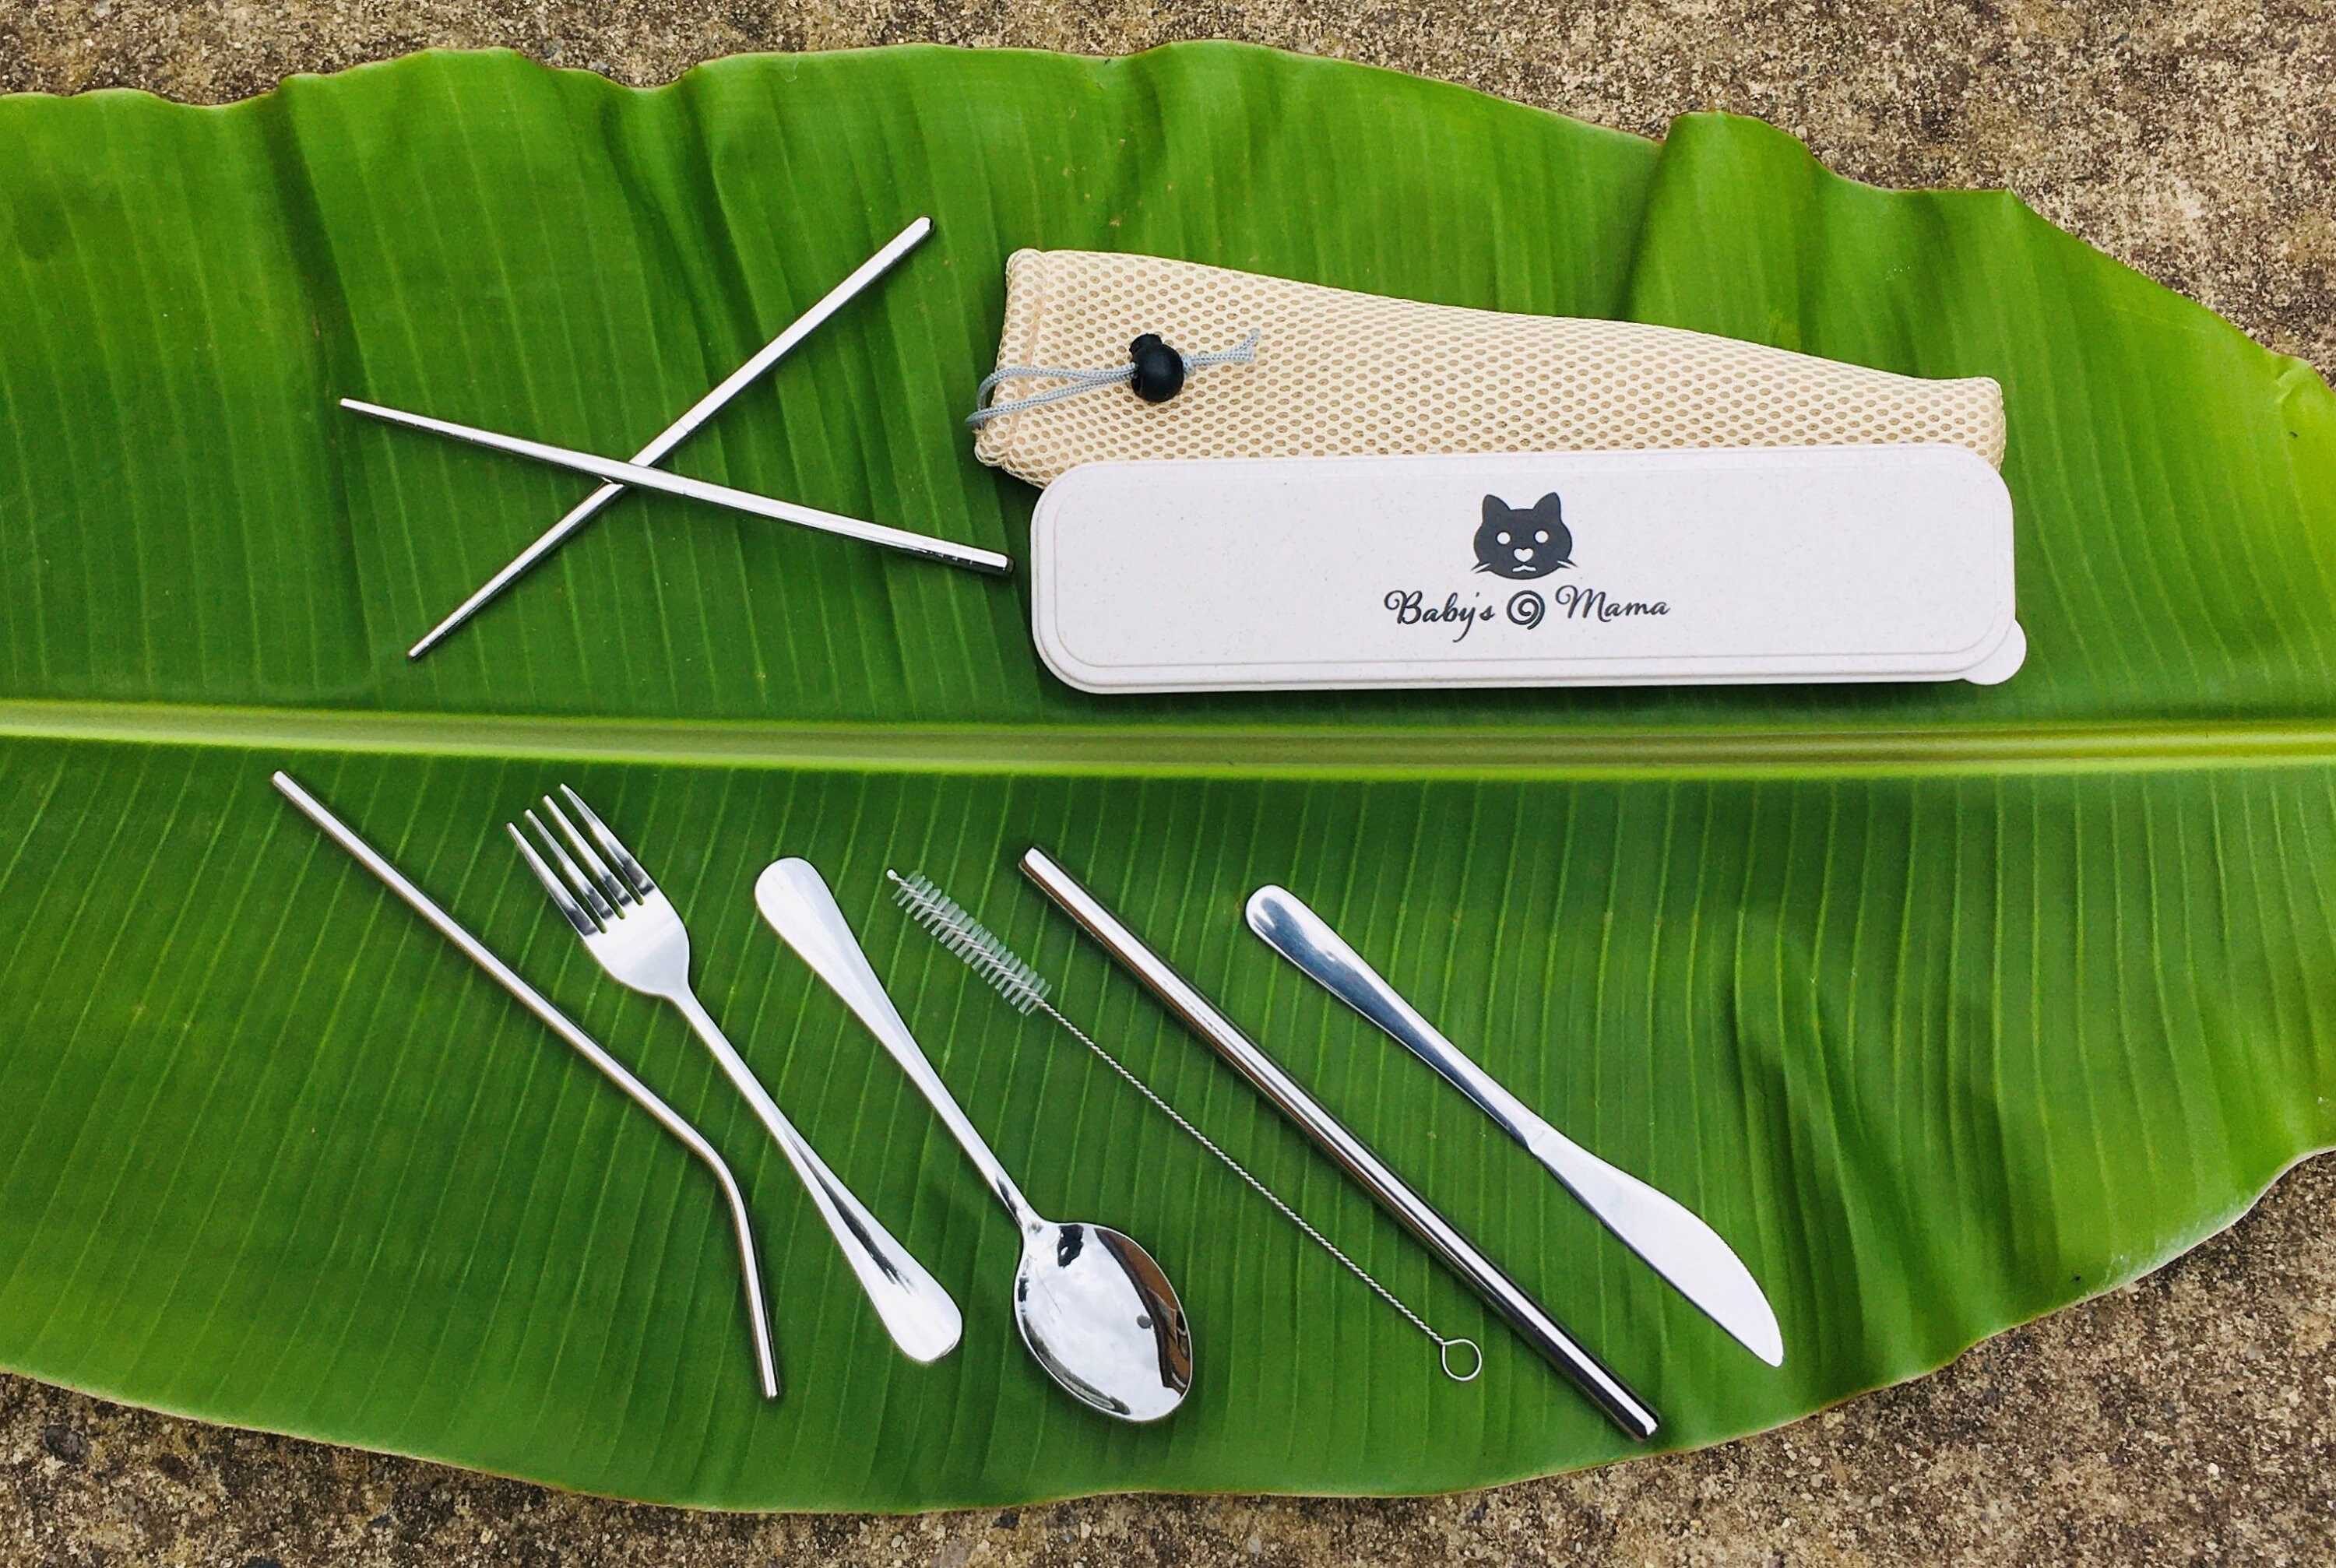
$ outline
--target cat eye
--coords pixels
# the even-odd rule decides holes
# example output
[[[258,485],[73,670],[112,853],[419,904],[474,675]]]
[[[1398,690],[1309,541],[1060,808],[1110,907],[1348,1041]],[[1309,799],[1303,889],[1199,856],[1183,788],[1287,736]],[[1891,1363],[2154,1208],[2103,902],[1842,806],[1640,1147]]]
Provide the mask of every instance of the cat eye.
[[[1535,533],[1534,538],[1536,543],[1544,543],[1548,542],[1549,535],[1546,531],[1540,531]]]
[[[1512,535],[1506,531],[1502,531],[1496,535],[1497,542],[1505,545],[1512,542]]]

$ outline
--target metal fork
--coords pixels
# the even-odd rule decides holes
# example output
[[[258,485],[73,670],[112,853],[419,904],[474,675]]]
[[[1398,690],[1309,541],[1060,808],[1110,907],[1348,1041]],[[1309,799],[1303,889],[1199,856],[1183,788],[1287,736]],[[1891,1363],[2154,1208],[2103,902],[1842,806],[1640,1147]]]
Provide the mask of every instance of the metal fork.
[[[930,1362],[954,1348],[961,1334],[961,1317],[952,1300],[830,1170],[764,1088],[694,992],[689,978],[690,944],[683,919],[638,861],[573,790],[563,784],[560,791],[585,827],[582,832],[550,794],[542,797],[543,807],[560,831],[556,838],[532,809],[523,814],[550,857],[549,862],[513,823],[506,828],[553,902],[608,975],[629,989],[669,1001],[679,1010],[782,1148],[900,1351],[915,1361]]]

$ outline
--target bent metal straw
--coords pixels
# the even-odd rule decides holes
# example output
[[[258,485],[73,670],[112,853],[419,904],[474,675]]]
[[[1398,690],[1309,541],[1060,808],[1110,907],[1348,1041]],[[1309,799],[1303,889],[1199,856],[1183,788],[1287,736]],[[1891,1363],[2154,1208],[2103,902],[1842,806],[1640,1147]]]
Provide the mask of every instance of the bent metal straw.
[[[734,1222],[761,1388],[766,1399],[778,1399],[781,1392],[749,1219],[739,1186],[721,1156],[696,1128],[632,1075],[624,1066],[287,773],[279,770],[271,776],[274,786],[333,842],[340,846],[651,1115],[708,1168],[723,1193]]]

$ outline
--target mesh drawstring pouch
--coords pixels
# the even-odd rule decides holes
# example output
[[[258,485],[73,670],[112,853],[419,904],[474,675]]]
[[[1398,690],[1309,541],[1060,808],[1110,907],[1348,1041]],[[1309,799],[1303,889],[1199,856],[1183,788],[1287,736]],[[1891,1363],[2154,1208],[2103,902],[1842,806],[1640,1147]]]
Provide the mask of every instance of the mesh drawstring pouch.
[[[1510,314],[1400,300],[1150,256],[1023,249],[1010,257],[999,367],[1046,367],[997,382],[993,407],[1056,392],[1056,399],[977,419],[976,456],[1042,487],[1077,464],[1104,460],[1546,452],[1570,450],[1942,443],[1967,446],[2000,466],[2006,439],[2001,388],[1990,377],[1930,381],[1692,331],[1634,323]],[[1131,342],[1153,333],[1184,356],[1183,388],[1163,403],[1144,401],[1127,383]]]

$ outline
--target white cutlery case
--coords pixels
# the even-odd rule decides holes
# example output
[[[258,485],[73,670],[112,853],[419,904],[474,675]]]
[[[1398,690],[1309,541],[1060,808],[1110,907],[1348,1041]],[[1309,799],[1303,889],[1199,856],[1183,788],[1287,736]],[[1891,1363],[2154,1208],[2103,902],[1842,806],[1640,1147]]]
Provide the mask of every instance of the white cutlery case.
[[[1915,444],[1092,463],[1073,468],[1046,489],[1034,516],[1030,550],[1035,640],[1048,668],[1075,687],[1102,693],[1247,689],[1948,680],[1995,684],[2018,670],[2026,650],[2014,604],[2012,505],[1988,460],[1961,444]]]

